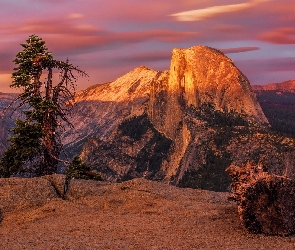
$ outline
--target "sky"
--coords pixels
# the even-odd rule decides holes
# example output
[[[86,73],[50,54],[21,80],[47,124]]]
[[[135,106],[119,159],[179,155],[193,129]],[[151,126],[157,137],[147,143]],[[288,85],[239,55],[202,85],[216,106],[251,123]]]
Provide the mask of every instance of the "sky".
[[[4,0],[0,0],[0,92],[15,92],[19,90],[9,88],[14,65],[13,60],[18,52],[22,50],[20,44],[25,42],[30,35],[35,34],[44,40],[49,50],[57,60],[69,60],[73,65],[78,66],[87,72],[90,77],[78,79],[78,90],[83,90],[90,86],[107,82],[114,80],[138,66],[144,65],[155,70],[165,70],[170,68],[171,53],[173,48],[187,48],[198,45],[203,45],[222,50],[248,78],[252,85],[261,85],[295,79],[295,0],[136,0]]]

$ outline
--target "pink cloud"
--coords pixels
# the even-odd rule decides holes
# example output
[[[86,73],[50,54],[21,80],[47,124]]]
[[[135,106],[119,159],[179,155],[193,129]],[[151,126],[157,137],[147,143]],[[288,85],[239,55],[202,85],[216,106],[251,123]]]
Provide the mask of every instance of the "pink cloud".
[[[19,44],[24,42],[28,36],[35,33],[44,39],[49,50],[53,52],[54,56],[63,60],[67,57],[86,71],[90,70],[95,76],[95,83],[103,82],[109,77],[120,76],[118,72],[124,73],[136,66],[148,62],[150,67],[168,68],[170,59],[169,52],[174,47],[181,47],[185,48],[195,45],[207,45],[219,48],[230,47],[224,50],[225,53],[237,53],[232,58],[241,58],[242,54],[237,52],[255,51],[248,56],[263,58],[268,52],[267,57],[271,57],[271,55],[280,56],[279,52],[282,47],[285,54],[292,50],[291,46],[274,45],[270,48],[260,41],[261,51],[256,47],[249,47],[231,48],[247,44],[255,44],[255,40],[276,44],[294,44],[295,0],[254,1],[248,0],[200,0],[196,1],[190,0],[156,0],[144,1],[126,0],[122,1],[112,0],[107,1],[83,0],[24,0],[22,1],[5,1],[0,7],[0,32],[1,36],[0,47],[0,73],[11,73],[12,60],[21,48]],[[180,22],[170,15],[174,13],[183,13],[189,10],[199,10],[196,16],[202,19],[202,23],[188,22]],[[268,70],[277,68],[275,66],[271,67],[269,62],[258,61],[266,65],[258,65],[254,60],[248,62],[247,70],[257,76],[260,69],[261,74],[268,74]],[[282,75],[280,71],[271,71]],[[274,60],[274,64],[281,62]]]
[[[82,49],[82,52],[92,51],[95,48],[99,50],[106,48],[110,48],[114,46],[144,42],[151,40],[170,43],[180,42],[195,38],[200,36],[200,34],[196,32],[190,32],[170,30],[151,30],[132,32],[114,32],[101,29],[93,25],[85,24],[77,24],[67,19],[55,19],[45,20],[36,19],[27,21],[19,29],[19,25],[2,27],[2,30],[6,29],[6,32],[10,35],[14,35],[27,34],[28,37],[31,34],[36,34],[43,38],[52,50],[57,51],[65,51],[76,50],[76,53],[80,53],[77,50]]]
[[[250,75],[254,73],[277,72],[294,71],[295,58],[293,57],[289,57],[287,58],[283,58],[263,59],[239,60],[235,61],[235,64],[239,66],[243,72],[244,69],[245,71],[247,76],[247,72]]]
[[[277,28],[269,31],[263,32],[260,36],[259,34],[259,39],[272,43],[277,44],[295,44],[295,28],[291,27],[280,27],[282,28]]]
[[[10,53],[0,53],[0,59],[1,57],[0,64],[0,73],[11,73],[14,67],[14,63],[11,61],[14,59],[11,55]]]
[[[227,24],[221,24],[223,25],[218,25],[214,27],[214,30],[225,33],[234,33],[242,31],[244,29],[243,26],[239,25]]]
[[[118,33],[114,35],[114,38],[118,38],[119,40],[133,42],[145,41],[149,40],[153,40],[171,43],[182,41],[184,41],[188,39],[195,38],[200,36],[200,34],[196,32],[187,32],[183,31],[167,30],[147,30],[149,31],[136,32],[132,32]]]
[[[122,1],[107,1],[103,2],[93,1],[90,3],[91,7],[89,14],[93,17],[94,15],[97,19],[104,20],[127,22],[133,21],[147,23],[145,22],[152,23],[154,22],[157,23],[164,20],[171,20],[168,16],[172,12],[186,9],[196,5],[195,1],[187,0],[182,0],[181,2],[178,0],[155,0],[143,1],[126,0]],[[98,16],[97,14],[97,9],[101,10]],[[208,2],[208,0],[205,1]]]
[[[219,50],[221,51],[225,54],[236,53],[245,52],[259,50],[259,47],[239,47],[235,48],[231,48],[221,49]]]
[[[70,13],[67,17],[71,19],[78,19],[86,17],[82,14],[80,13]]]
[[[81,36],[84,35],[96,35],[101,34],[107,32],[94,25],[79,23],[77,23],[73,20],[66,18],[58,18],[46,19],[36,18],[34,19],[29,19],[25,21],[22,25],[16,24],[13,26],[11,25],[6,27],[7,32],[11,34],[19,34],[23,33],[28,34],[34,33],[39,34],[73,34]]]
[[[75,20],[66,18],[54,19],[41,19],[31,19],[27,20],[21,25],[17,24],[11,25],[0,26],[1,30],[6,32],[9,35],[32,34],[36,34],[50,42],[57,50],[69,49],[73,49],[90,46],[105,46],[109,47],[115,44],[121,44],[143,42],[149,40],[161,41],[171,43],[183,41],[201,36],[198,32],[179,31],[166,29],[158,29],[129,32],[115,32],[100,28],[94,25],[81,22],[77,23]],[[59,43],[55,47],[54,42]]]
[[[203,9],[199,9],[182,12],[177,13],[170,15],[176,18],[176,20],[181,21],[199,21],[211,18],[217,15],[223,14],[227,13],[226,14],[234,12],[240,12],[253,8],[262,3],[272,1],[270,0],[253,0],[249,2],[248,2],[226,5],[221,5],[208,7]]]
[[[139,64],[142,63],[160,61],[165,60],[169,61],[171,58],[172,51],[154,51],[154,52],[142,53],[136,54],[122,58],[121,59],[122,61],[127,62],[134,62]]]

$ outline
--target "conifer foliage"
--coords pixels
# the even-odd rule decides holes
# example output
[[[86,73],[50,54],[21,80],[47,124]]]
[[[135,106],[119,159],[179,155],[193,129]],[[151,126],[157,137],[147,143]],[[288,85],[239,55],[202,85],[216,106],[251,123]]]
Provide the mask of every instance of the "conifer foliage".
[[[88,179],[102,181],[102,177],[101,177],[100,173],[95,170],[91,169],[91,167],[83,162],[82,161],[80,157],[76,156],[75,156],[69,165],[67,169],[66,174],[68,178],[79,179]]]
[[[14,111],[19,108],[23,108],[22,117],[16,121],[16,127],[11,130],[13,136],[9,139],[10,145],[0,161],[0,176],[7,177],[24,173],[30,173],[30,175],[37,176],[56,173],[62,146],[60,137],[65,128],[62,124],[72,125],[67,118],[74,103],[74,98],[75,84],[78,76],[88,76],[85,72],[70,64],[68,60],[66,62],[55,60],[45,45],[44,41],[36,35],[31,35],[22,46],[23,50],[17,54],[14,62],[17,66],[12,74],[13,81],[11,87],[20,89],[21,92],[14,101]],[[53,76],[55,72],[59,73],[59,77],[56,83],[53,82]]]

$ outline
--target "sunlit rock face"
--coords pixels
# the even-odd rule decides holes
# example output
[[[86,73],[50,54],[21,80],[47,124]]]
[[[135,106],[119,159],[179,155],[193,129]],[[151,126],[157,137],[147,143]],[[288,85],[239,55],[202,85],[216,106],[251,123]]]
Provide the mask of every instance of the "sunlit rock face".
[[[152,70],[142,66],[135,69],[113,82],[95,86],[79,93],[76,98],[77,103],[72,121],[76,129],[77,133],[70,131],[65,135],[64,140],[67,144],[67,149],[73,154],[81,154],[82,159],[93,167],[102,172],[102,176],[108,181],[121,181],[139,177],[161,181],[185,187],[201,188],[219,191],[226,191],[230,183],[230,179],[224,170],[231,164],[241,164],[249,161],[254,163],[263,162],[265,170],[279,174],[288,166],[294,163],[292,147],[295,145],[291,139],[286,146],[290,155],[286,157],[278,150],[275,144],[279,141],[283,142],[280,137],[270,137],[264,130],[269,124],[261,109],[246,77],[236,68],[231,60],[218,51],[207,47],[199,46],[188,49],[177,49],[173,50],[170,70],[162,72]]]
[[[167,75],[167,72],[161,72],[149,69],[144,65],[133,70],[112,82],[94,86],[89,88],[84,91],[78,92],[76,98],[76,105],[73,112],[73,117],[71,120],[74,126],[74,129],[69,129],[64,135],[63,141],[65,142],[66,148],[73,154],[80,154],[82,148],[85,142],[90,138],[102,141],[108,140],[113,132],[117,129],[118,125],[124,120],[134,116],[139,116],[146,112],[148,103],[150,96],[150,89],[153,82],[163,77],[163,75]]]
[[[182,100],[184,105],[188,106],[192,105],[196,107],[200,106],[205,103],[212,103],[217,110],[226,111],[232,110],[239,113],[244,114],[258,122],[263,123],[269,123],[264,115],[250,86],[248,79],[238,70],[231,60],[218,50],[203,46],[197,46],[187,49],[174,49],[172,53],[168,91],[174,104]],[[174,113],[175,109],[173,108],[167,112]]]
[[[187,109],[192,106],[195,107],[200,107],[205,104],[209,103],[222,112],[226,112],[233,111],[241,114],[249,120],[261,124],[269,124],[260,107],[247,79],[235,66],[231,60],[219,51],[208,47],[200,46],[196,46],[188,49],[174,49],[172,53],[172,59],[168,78],[157,81],[152,85],[149,109],[149,117],[156,129],[160,131],[175,142],[177,150],[171,150],[168,161],[163,162],[163,170],[166,174],[165,179],[169,180],[174,179],[174,182],[178,183],[182,177],[183,173],[188,170],[188,166],[195,166],[196,167],[202,163],[197,161],[195,155],[200,148],[195,149],[195,143],[212,139],[210,133],[202,128],[200,121],[193,118],[188,114]],[[203,137],[207,134],[206,140],[198,137]]]

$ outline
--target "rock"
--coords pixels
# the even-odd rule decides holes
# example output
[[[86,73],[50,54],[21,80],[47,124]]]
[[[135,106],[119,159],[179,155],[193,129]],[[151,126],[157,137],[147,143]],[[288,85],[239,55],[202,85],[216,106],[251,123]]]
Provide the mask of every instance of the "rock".
[[[1,224],[1,223],[4,218],[4,216],[1,210],[0,211],[0,226]]]
[[[168,107],[167,111],[168,113],[165,126],[168,133],[172,139],[176,130],[176,126],[181,119],[183,112],[183,106],[188,106],[201,107],[202,104],[211,103],[217,110],[226,111],[234,111],[238,113],[243,114],[259,123],[268,123],[257,100],[248,80],[244,74],[233,64],[232,60],[227,57],[221,52],[212,48],[204,46],[195,46],[188,49],[173,49],[168,86],[168,91],[169,99],[171,103]]]
[[[77,94],[77,105],[72,121],[77,133],[70,131],[66,133],[64,139],[67,148],[73,154],[81,154],[82,159],[94,168],[101,172],[104,179],[110,181],[121,181],[141,177],[184,187],[202,188],[217,191],[226,191],[230,183],[230,179],[224,170],[231,164],[243,164],[250,160],[254,165],[261,160],[269,172],[279,174],[288,166],[293,166],[295,162],[293,141],[286,146],[280,137],[270,136],[267,130],[268,122],[259,105],[247,79],[234,65],[232,61],[219,51],[208,47],[196,46],[188,49],[177,49],[173,50],[170,70],[162,72],[149,69],[143,66],[135,69],[112,82],[92,87]],[[290,160],[286,161],[285,153],[281,153],[281,147],[290,154]]]
[[[97,143],[94,141],[107,141],[121,122],[134,116],[140,116],[146,111],[152,83],[158,79],[165,73],[149,69],[146,66],[136,67],[135,69],[112,82],[100,85],[96,85],[83,91],[78,92],[76,98],[76,105],[73,111],[73,116],[71,121],[75,128],[75,131],[69,130],[63,135],[63,140],[66,150],[70,152],[70,156],[79,155],[81,152],[84,145],[88,140],[92,140],[93,143]]]
[[[255,167],[250,164],[246,164],[245,167],[239,167],[232,165],[226,170],[233,179],[232,187],[233,193],[230,198],[238,202],[238,212],[241,220],[246,228],[253,233],[263,233],[269,235],[289,236],[295,234],[295,181],[284,176],[272,175],[262,171],[262,166]]]
[[[76,179],[70,179],[68,183],[68,188],[64,198],[66,200],[72,200],[85,198],[87,196],[95,196],[99,197],[104,191],[104,186],[107,186],[106,187],[111,184],[107,182],[105,182],[92,180]],[[47,175],[40,178],[44,179],[43,178],[49,181],[54,188],[59,198],[62,198],[62,196],[64,189],[65,179],[65,175],[61,174],[53,174],[51,175]]]
[[[26,208],[40,206],[51,200],[55,199],[59,197],[54,188],[49,181],[43,178],[18,178],[0,178],[0,210],[3,212],[8,212],[14,210],[20,210]]]

